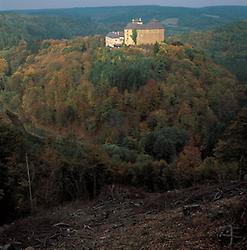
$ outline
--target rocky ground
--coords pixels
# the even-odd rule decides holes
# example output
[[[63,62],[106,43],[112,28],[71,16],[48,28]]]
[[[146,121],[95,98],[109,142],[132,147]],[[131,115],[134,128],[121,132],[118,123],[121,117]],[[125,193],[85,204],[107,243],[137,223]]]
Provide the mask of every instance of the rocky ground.
[[[222,186],[200,186],[187,189],[159,194],[146,194],[134,189],[132,190],[121,188],[113,195],[103,195],[93,202],[78,202],[40,213],[4,226],[0,228],[0,249],[25,249],[29,250],[36,249],[79,249],[90,250],[99,249],[104,250],[131,249],[165,249],[200,250],[247,249],[247,182],[235,182]]]

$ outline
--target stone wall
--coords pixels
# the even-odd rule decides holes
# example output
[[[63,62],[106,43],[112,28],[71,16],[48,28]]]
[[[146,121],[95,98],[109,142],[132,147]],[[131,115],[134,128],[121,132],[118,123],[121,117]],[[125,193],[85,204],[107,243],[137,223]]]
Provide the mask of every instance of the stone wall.
[[[148,44],[154,44],[157,42],[161,42],[165,40],[165,34],[164,29],[139,29],[141,30],[137,30],[137,45]],[[124,41],[127,46],[131,45],[135,45],[135,44],[131,36],[132,36],[132,30],[130,29],[125,29],[124,32],[125,41]]]
[[[164,29],[156,29],[150,30],[145,29],[141,30],[138,30],[137,33],[137,45],[146,44],[155,44],[156,42],[160,42],[164,41],[165,38],[164,33]]]
[[[125,42],[124,40],[125,45],[129,46],[130,45],[135,45],[135,44],[131,36],[132,36],[132,30],[130,29],[125,29],[124,32],[124,36]]]
[[[105,41],[107,47],[112,47],[112,48],[116,46],[121,46],[123,43],[123,38],[113,38],[107,37],[106,36]]]

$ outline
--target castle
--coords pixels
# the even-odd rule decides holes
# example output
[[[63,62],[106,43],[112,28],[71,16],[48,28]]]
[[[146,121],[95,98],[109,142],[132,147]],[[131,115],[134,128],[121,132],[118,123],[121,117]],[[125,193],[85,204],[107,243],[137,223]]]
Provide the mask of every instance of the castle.
[[[133,45],[155,44],[157,42],[161,42],[165,40],[165,30],[162,24],[156,20],[151,21],[145,25],[143,23],[141,18],[137,19],[133,19],[131,23],[130,23],[124,28],[124,32],[111,32],[107,34],[106,39],[106,46],[109,47],[119,47],[124,44],[128,46]]]
[[[116,32],[109,32],[107,35],[105,39],[106,45],[108,47],[112,47],[110,48],[117,47],[121,47],[123,45],[124,41],[124,32],[118,31]]]

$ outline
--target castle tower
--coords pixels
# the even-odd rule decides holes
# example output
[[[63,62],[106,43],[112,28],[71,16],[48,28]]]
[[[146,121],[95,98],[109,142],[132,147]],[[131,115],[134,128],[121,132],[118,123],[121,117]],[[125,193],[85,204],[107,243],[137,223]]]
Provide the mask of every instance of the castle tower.
[[[161,42],[165,40],[165,30],[162,24],[156,20],[151,21],[145,25],[143,23],[141,18],[137,19],[132,19],[132,22],[127,25],[124,30],[124,42],[126,46],[132,45],[153,44],[157,42]]]

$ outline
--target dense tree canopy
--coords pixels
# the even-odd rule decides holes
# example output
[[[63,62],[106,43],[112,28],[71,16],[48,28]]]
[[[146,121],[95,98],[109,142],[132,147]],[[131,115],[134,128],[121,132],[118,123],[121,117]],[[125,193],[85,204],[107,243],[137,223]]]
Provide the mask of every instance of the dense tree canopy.
[[[160,45],[159,50],[155,52],[152,47],[123,48],[116,50],[110,50],[102,47],[103,42],[101,37],[95,37],[61,41],[51,40],[44,41],[38,53],[27,52],[27,56],[23,58],[24,62],[19,61],[19,67],[11,67],[11,72],[5,82],[5,90],[1,92],[0,99],[3,105],[23,115],[35,126],[51,126],[57,129],[67,129],[77,131],[83,137],[87,138],[91,136],[98,142],[105,143],[121,144],[126,136],[138,141],[143,133],[149,132],[171,126],[186,130],[189,139],[195,137],[205,150],[206,154],[210,154],[217,140],[211,140],[210,133],[215,139],[219,136],[228,123],[233,118],[240,108],[244,99],[244,90],[236,81],[232,75],[207,59],[203,53],[188,46]],[[16,51],[12,50],[2,56],[9,66]],[[222,129],[215,129],[215,124]],[[28,51],[24,45],[23,50]],[[21,58],[22,53],[18,53]],[[76,129],[80,127],[80,132]]]
[[[230,71],[235,74],[242,83],[247,84],[247,21],[246,20],[233,23],[229,24],[225,26],[219,27],[215,29],[210,31],[198,32],[186,33],[180,37],[183,42],[189,43],[200,49],[205,51],[215,62],[224,66]]]
[[[33,50],[37,50],[40,41],[44,39],[51,38],[58,39],[74,37],[74,36],[81,35],[97,34],[97,32],[101,34],[106,31],[101,28],[87,16],[71,17],[62,16],[58,16],[26,15],[22,15],[14,13],[0,13],[0,49],[9,48],[18,45],[21,40],[27,41],[29,48]]]
[[[227,164],[232,163],[237,163],[238,167],[240,178],[244,176],[247,172],[246,164],[247,162],[247,134],[246,136],[247,128],[247,109],[243,108],[239,113],[235,120],[233,121],[227,129],[223,137],[218,143],[215,150],[215,154],[216,158],[222,162],[222,164],[227,163]]]
[[[232,120],[236,119],[236,129],[230,128],[230,133],[239,143],[237,147],[243,144],[239,137],[242,132],[242,120],[235,115],[243,108],[246,97],[245,89],[231,73],[211,61],[203,52],[188,45],[175,44],[171,45],[164,43],[154,46],[125,47],[111,50],[105,48],[101,35],[92,37],[81,37],[70,40],[43,40],[36,51],[32,51],[25,42],[19,43],[17,47],[3,50],[0,54],[0,72],[4,77],[0,95],[1,111],[11,110],[19,116],[23,125],[22,133],[17,132],[10,126],[1,127],[1,151],[4,156],[0,166],[2,170],[0,174],[3,183],[0,189],[0,200],[8,199],[14,203],[6,202],[14,211],[17,207],[24,210],[29,207],[28,203],[27,180],[23,155],[28,154],[30,163],[34,200],[37,205],[43,205],[81,198],[88,199],[96,196],[104,184],[118,183],[141,186],[150,191],[163,190],[176,187],[191,185],[197,181],[212,179],[216,176],[222,176],[222,168],[217,168],[221,158],[229,153],[221,145],[220,141]],[[7,195],[6,190],[13,179],[16,183],[14,192],[15,196]],[[239,169],[234,162],[229,169]],[[235,145],[226,139],[225,143]],[[25,129],[30,136],[26,136]]]
[[[161,159],[165,160],[169,163],[173,162],[176,158],[183,148],[186,142],[186,132],[173,127],[169,127],[167,128],[163,128],[159,130],[157,130],[146,135],[143,139],[144,148],[145,152],[151,155],[158,160],[162,160]]]

